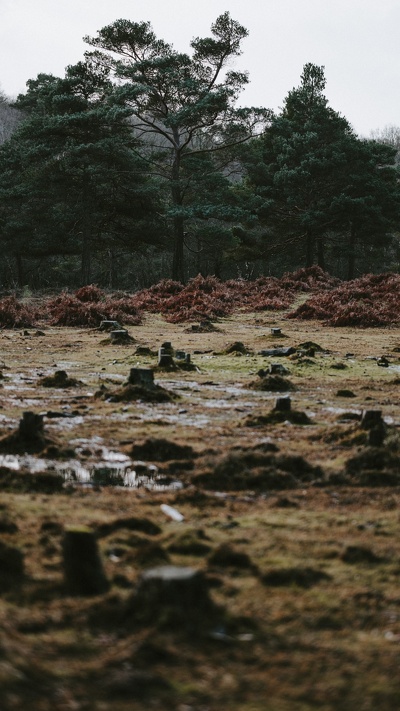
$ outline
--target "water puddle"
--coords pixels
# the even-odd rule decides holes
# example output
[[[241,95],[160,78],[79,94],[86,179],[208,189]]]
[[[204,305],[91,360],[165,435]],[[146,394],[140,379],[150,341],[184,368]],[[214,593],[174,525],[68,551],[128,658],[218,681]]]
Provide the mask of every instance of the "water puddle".
[[[156,491],[173,491],[181,489],[183,485],[178,481],[173,481],[160,474],[157,466],[141,461],[132,461],[128,455],[110,450],[99,442],[100,438],[94,438],[90,440],[80,440],[80,446],[76,447],[77,458],[61,461],[41,458],[26,454],[22,455],[0,455],[0,466],[15,472],[28,472],[32,474],[43,472],[53,472],[62,476],[66,485],[87,486],[108,486],[130,488],[143,488]]]

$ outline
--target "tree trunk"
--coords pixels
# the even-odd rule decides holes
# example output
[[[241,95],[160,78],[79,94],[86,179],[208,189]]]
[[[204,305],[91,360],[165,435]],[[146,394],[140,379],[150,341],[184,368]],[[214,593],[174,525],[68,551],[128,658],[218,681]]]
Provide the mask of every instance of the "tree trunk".
[[[307,232],[306,239],[306,265],[305,263],[306,268],[308,268],[312,266],[314,261],[314,250],[315,242],[314,237],[311,232]]]
[[[83,242],[82,248],[81,259],[81,284],[84,285],[90,284],[91,276],[91,259],[90,246],[89,241],[85,238]]]
[[[174,228],[173,233],[174,244],[173,251],[172,278],[177,281],[184,283],[185,279],[184,270],[184,218],[180,211],[183,204],[183,198],[180,180],[180,171],[181,167],[180,162],[179,139],[179,135],[176,131],[174,136],[176,146],[172,170],[172,203],[179,213],[175,215],[173,223]]]
[[[354,279],[355,275],[355,270],[356,248],[356,237],[357,237],[355,224],[353,222],[351,225],[349,241],[348,258],[348,262],[347,279],[350,280]]]
[[[90,241],[91,234],[90,213],[88,195],[88,179],[86,170],[84,170],[82,194],[83,219],[82,232],[81,272],[81,284],[84,286],[91,283],[91,260]]]
[[[116,278],[115,257],[115,253],[113,248],[109,248],[107,253],[108,259],[108,287],[111,289],[115,288]]]
[[[318,266],[325,271],[326,266],[325,261],[325,245],[324,240],[322,236],[319,236],[317,242],[317,248]]]
[[[15,253],[15,263],[16,267],[17,283],[19,288],[22,289],[24,285],[24,280],[23,267],[22,258],[21,254],[19,252]]]
[[[185,279],[184,270],[184,220],[182,216],[176,216],[174,219],[174,245],[172,269],[172,279],[184,283]]]

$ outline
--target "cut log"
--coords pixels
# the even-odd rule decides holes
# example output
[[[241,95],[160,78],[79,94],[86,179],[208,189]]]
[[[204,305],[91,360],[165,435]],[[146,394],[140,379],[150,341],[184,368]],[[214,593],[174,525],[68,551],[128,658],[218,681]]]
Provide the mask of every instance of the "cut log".
[[[277,398],[274,410],[280,412],[289,412],[291,409],[291,398],[287,397],[283,397],[281,398]]]
[[[72,527],[65,531],[63,542],[63,556],[64,578],[67,591],[72,595],[84,596],[97,595],[108,591],[109,587],[109,583],[105,575],[99,553],[96,538],[94,533],[91,529],[84,527]]]
[[[141,368],[131,368],[128,380],[129,384],[136,385],[150,389],[154,388],[154,375],[153,370],[149,369]]]

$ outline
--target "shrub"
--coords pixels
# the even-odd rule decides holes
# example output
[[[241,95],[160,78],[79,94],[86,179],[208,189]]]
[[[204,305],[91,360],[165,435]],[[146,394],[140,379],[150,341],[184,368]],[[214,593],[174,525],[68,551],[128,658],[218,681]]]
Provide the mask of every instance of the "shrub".
[[[18,328],[29,327],[33,325],[37,319],[38,314],[33,308],[22,303],[14,296],[9,296],[0,300],[0,327],[5,328]]]
[[[340,285],[326,293],[315,294],[304,304],[288,315],[288,318],[313,319],[323,320],[326,325],[335,326],[383,327],[400,323],[399,307],[400,275],[391,273],[376,275],[366,275],[356,280],[341,283]]]

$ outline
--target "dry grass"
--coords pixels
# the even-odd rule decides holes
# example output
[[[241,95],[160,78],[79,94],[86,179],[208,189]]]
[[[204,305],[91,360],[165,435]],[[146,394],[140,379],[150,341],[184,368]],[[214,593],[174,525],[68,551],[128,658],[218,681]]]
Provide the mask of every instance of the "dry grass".
[[[84,466],[98,458],[102,444],[115,452],[146,452],[145,465],[157,465],[164,481],[181,481],[181,490],[68,487],[64,490],[9,490],[10,473],[0,466],[0,534],[2,542],[24,552],[25,578],[0,593],[0,707],[6,711],[23,708],[39,711],[141,711],[147,708],[208,711],[337,711],[391,711],[400,705],[398,677],[400,630],[400,597],[397,590],[400,565],[399,523],[400,485],[361,487],[348,476],[347,462],[368,449],[368,435],[355,418],[365,409],[381,410],[389,428],[383,450],[399,457],[399,330],[327,328],[317,324],[251,313],[220,319],[217,332],[195,333],[151,315],[130,330],[137,343],[125,346],[101,345],[102,334],[90,329],[46,328],[43,335],[15,330],[0,333],[4,369],[0,399],[3,416],[2,436],[14,431],[23,410],[70,415],[44,418],[46,432],[59,447],[43,457],[77,457]],[[163,610],[155,610],[151,622],[141,623],[127,603],[144,568],[162,563],[198,568],[205,573],[218,616],[188,624],[163,617]],[[245,386],[277,359],[261,357],[258,351],[282,343],[271,336],[270,328],[281,328],[288,346],[314,341],[324,349],[309,358],[282,359],[296,388],[291,395],[294,409],[308,413],[312,425],[262,424],[278,397],[276,392],[250,390]],[[66,525],[88,526],[98,533],[98,544],[111,591],[98,597],[74,598],[64,593],[61,544]],[[156,382],[181,397],[169,403],[115,402],[93,396],[102,384],[116,391],[129,376],[130,367],[155,367],[154,353],[164,340],[191,354],[198,372],[157,373]],[[133,448],[151,438],[185,445],[185,456],[158,461],[157,447]],[[241,469],[241,485],[222,494],[203,483]],[[39,380],[61,369],[81,383],[66,389],[43,387]],[[182,524],[168,519],[159,506],[169,504],[185,515]],[[271,486],[277,472],[295,480],[290,488]],[[235,341],[244,343],[249,355],[223,353]],[[389,368],[378,367],[376,358],[387,356]],[[355,394],[351,400],[336,395],[346,388]],[[137,344],[148,349],[148,355],[136,355]],[[260,416],[259,425],[249,426],[247,418]]]

